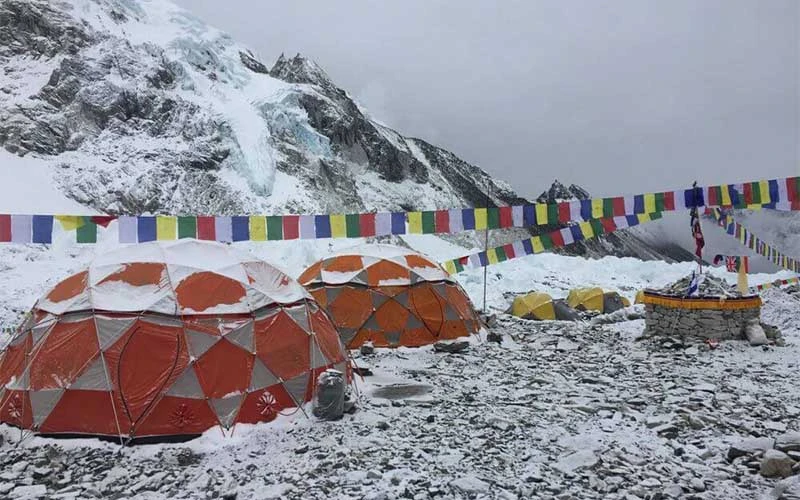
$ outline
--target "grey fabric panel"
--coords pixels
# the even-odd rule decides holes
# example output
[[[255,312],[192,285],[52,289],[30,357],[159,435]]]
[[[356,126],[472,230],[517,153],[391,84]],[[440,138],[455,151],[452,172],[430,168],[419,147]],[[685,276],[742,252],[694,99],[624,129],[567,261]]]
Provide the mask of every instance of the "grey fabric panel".
[[[298,376],[283,383],[284,387],[298,406],[302,405],[305,401],[305,394],[308,383],[309,373],[306,372]]]
[[[461,319],[457,311],[449,304],[445,302],[444,307],[444,319],[448,321],[457,320]]]
[[[341,327],[343,328],[338,328],[339,335],[341,340],[345,346],[350,343],[357,333],[358,329],[349,328],[345,328]]]
[[[330,364],[330,361],[325,357],[317,343],[315,335],[313,336],[309,343],[310,345],[310,360],[312,369],[320,368]]]
[[[32,418],[34,427],[38,427],[49,415],[60,399],[65,389],[57,389],[53,390],[31,391],[29,394],[32,412]]]
[[[329,287],[325,290],[327,301],[329,307],[338,297],[342,290],[342,287]]]
[[[380,325],[379,325],[375,314],[373,313],[367,320],[361,328],[379,331],[381,329]]]
[[[92,390],[107,391],[111,389],[111,386],[107,376],[102,356],[98,356],[97,358],[90,362],[89,366],[82,373],[68,389]]]
[[[305,305],[297,307],[285,308],[284,311],[306,332],[310,332],[311,328],[309,322],[308,312]]]
[[[409,312],[406,327],[408,329],[413,329],[427,326],[414,314]]]
[[[116,342],[133,324],[137,318],[112,318],[99,315],[95,317],[98,338],[101,350],[105,350]]]
[[[572,308],[567,304],[565,300],[561,299],[553,300],[553,305],[556,319],[566,321],[576,321],[580,318],[580,314],[576,310]]]
[[[210,335],[192,330],[185,330],[187,344],[189,347],[189,351],[194,359],[198,359],[209,349],[219,341],[221,337]]]
[[[18,390],[30,390],[30,366],[26,366],[22,374],[14,382],[7,385],[7,389]]]
[[[269,387],[278,383],[279,379],[272,373],[260,359],[256,357],[254,361],[250,384],[248,390],[251,392]]]
[[[401,293],[393,297],[393,299],[403,306],[407,308],[409,307],[408,290],[406,290]]]
[[[368,283],[368,276],[367,271],[365,268],[364,270],[358,273],[351,281],[352,283],[356,283],[360,284],[365,285]]]
[[[195,399],[204,399],[204,393],[197,377],[193,364],[190,364],[172,385],[166,394],[167,396],[181,397]]]
[[[371,291],[372,299],[373,309],[376,310],[380,308],[389,298],[389,297],[381,293],[375,291]]]
[[[164,326],[178,328],[183,328],[183,323],[181,319],[167,316],[163,316],[151,314],[147,314],[143,315],[141,319],[145,322],[155,324],[160,326]]]
[[[229,429],[232,425],[238,413],[244,394],[237,394],[239,395],[231,396],[226,398],[210,399],[211,406],[215,412],[218,418],[220,423],[225,429]]]
[[[386,339],[389,344],[395,346],[400,344],[401,332],[384,332],[384,335]]]
[[[52,328],[56,323],[55,321],[51,321],[47,323],[42,322],[38,324],[31,329],[32,338],[33,342],[33,346],[36,346],[42,339]]]
[[[250,353],[255,353],[254,336],[254,323],[251,321],[248,322],[235,330],[228,333],[224,336],[225,339],[241,347]]]

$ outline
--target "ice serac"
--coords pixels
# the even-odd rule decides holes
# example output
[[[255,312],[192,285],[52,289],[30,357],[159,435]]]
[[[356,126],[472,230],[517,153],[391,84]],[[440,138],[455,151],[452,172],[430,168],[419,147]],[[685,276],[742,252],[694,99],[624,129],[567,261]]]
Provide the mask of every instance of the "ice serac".
[[[80,204],[108,213],[234,214],[253,213],[343,213],[374,210],[412,210],[526,203],[510,186],[445,150],[420,139],[406,137],[373,118],[315,62],[301,55],[280,57],[270,68],[252,51],[166,0],[4,0],[0,5],[0,59],[5,71],[0,91],[0,146],[11,153],[44,162],[58,189]],[[601,244],[583,246],[591,256],[609,253],[647,257],[658,254],[646,249],[620,249],[624,239],[609,238]],[[498,245],[530,234],[522,230],[492,237]],[[569,196],[584,196],[584,191],[569,191]]]

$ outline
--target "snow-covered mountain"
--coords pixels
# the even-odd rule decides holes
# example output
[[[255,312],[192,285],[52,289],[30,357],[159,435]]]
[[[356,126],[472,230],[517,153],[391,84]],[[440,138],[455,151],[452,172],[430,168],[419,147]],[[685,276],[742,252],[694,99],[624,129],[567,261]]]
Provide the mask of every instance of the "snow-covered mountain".
[[[41,183],[43,170],[50,171],[56,189],[83,206],[106,213],[232,214],[237,213],[295,213],[440,208],[525,202],[510,186],[445,150],[415,138],[405,137],[373,119],[319,67],[306,57],[280,57],[271,68],[229,36],[209,26],[166,0],[4,0],[0,6],[0,58],[5,72],[0,88],[0,144],[6,151],[47,165],[37,169],[36,183]],[[622,233],[566,251],[593,257],[609,254],[682,260],[686,254]],[[492,243],[505,243],[529,233],[519,230],[492,235]],[[588,193],[574,186],[568,197],[588,197]],[[469,246],[481,238],[470,235],[456,239]],[[554,185],[547,199],[561,199]],[[29,169],[13,173],[24,179]]]

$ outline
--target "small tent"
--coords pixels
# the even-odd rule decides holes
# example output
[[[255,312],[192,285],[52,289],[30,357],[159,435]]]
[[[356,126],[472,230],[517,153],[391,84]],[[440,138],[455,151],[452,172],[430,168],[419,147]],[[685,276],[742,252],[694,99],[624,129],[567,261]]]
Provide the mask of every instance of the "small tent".
[[[421,346],[441,340],[467,336],[478,331],[480,327],[479,320],[468,297],[455,280],[440,266],[417,252],[392,245],[369,244],[352,249],[313,264],[298,279],[326,310],[335,324],[346,348],[356,348],[369,341],[378,347]]]
[[[283,408],[298,407],[312,398],[317,376],[330,367],[346,371],[346,357],[332,322],[299,283],[265,262],[221,244],[182,239],[176,242],[135,245],[98,257],[87,269],[65,279],[37,301],[30,315],[0,357],[0,422],[51,435],[85,435],[156,440],[195,436],[217,425],[229,430],[236,422],[254,423],[272,420]]]
[[[630,306],[630,302],[616,292],[604,292],[603,288],[596,287],[592,288],[579,288],[571,290],[567,298],[567,302],[570,307],[583,311],[595,311],[603,313],[610,313],[623,308]]]
[[[515,298],[510,309],[510,313],[515,316],[527,319],[544,320],[555,320],[574,321],[578,319],[578,315],[576,311],[568,306],[563,300],[554,300],[550,295],[543,293],[532,292],[527,294],[519,296]]]
[[[638,290],[636,294],[634,302],[636,304],[643,304],[644,302],[644,297],[645,293],[644,290]]]

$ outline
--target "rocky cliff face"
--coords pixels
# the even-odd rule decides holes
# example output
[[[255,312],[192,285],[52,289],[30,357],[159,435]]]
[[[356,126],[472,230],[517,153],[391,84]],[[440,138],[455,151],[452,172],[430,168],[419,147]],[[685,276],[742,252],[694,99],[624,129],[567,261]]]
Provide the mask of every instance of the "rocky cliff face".
[[[280,57],[270,69],[249,50],[166,0],[4,0],[0,6],[0,59],[5,71],[0,93],[0,146],[13,154],[38,158],[49,165],[58,188],[79,203],[112,214],[136,213],[209,214],[342,212],[372,210],[423,209],[525,203],[509,186],[445,150],[418,139],[406,137],[372,119],[314,62],[302,56]],[[643,247],[631,247],[614,238],[576,251],[592,255],[615,253],[649,258],[659,255]],[[554,198],[589,195],[574,185]],[[517,230],[500,239],[517,238],[527,233]]]

